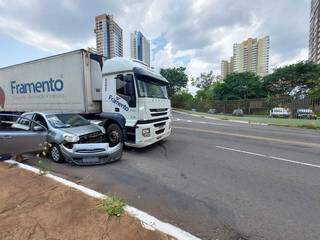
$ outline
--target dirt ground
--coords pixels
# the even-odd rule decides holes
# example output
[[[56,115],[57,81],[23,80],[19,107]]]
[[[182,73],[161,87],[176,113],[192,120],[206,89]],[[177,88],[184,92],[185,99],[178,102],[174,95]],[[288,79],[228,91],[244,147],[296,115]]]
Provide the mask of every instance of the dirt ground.
[[[30,239],[35,240],[82,240],[105,240],[139,240],[143,239],[150,240],[169,240],[174,239],[159,232],[145,229],[138,220],[124,214],[120,217],[110,217],[97,208],[98,201],[76,190],[70,188],[45,177],[9,165],[5,163],[0,163],[0,240],[26,240]]]

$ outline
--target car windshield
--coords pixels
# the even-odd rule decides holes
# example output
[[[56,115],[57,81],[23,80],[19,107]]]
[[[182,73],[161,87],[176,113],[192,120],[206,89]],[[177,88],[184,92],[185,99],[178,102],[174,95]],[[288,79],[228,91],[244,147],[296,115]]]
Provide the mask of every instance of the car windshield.
[[[299,109],[298,112],[301,113],[312,113],[314,112],[310,109]]]
[[[81,116],[77,114],[51,114],[53,115],[48,115],[47,118],[51,125],[55,128],[65,128],[81,126],[89,125],[90,123],[90,122]]]
[[[284,109],[276,109],[272,110],[276,113],[280,113],[285,112],[287,111]]]
[[[158,98],[168,99],[167,90],[166,83],[164,82],[159,81],[159,80],[139,75],[140,76],[136,76],[136,80],[137,84],[138,92],[139,97]]]

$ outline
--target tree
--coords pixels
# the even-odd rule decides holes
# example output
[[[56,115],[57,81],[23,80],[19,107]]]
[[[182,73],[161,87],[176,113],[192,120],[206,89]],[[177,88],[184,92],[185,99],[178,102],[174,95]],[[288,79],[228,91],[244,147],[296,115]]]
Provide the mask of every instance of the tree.
[[[195,79],[192,80],[192,85],[193,85],[201,89],[209,89],[216,80],[216,76],[214,76],[212,71],[208,72],[210,73],[201,73],[201,75]]]
[[[175,68],[171,68],[161,69],[160,72],[161,75],[168,80],[169,84],[168,85],[168,93],[170,97],[181,90],[181,89],[186,87],[188,82],[188,77],[185,73],[186,68],[184,67],[179,67]]]
[[[313,63],[309,61],[303,61],[298,63],[286,66],[276,69],[273,73],[268,75],[263,78],[263,87],[265,88],[269,95],[276,96],[287,96],[291,95],[302,96],[308,95],[308,92],[316,92],[315,88],[319,87],[320,77],[320,68],[319,64]]]
[[[252,99],[264,97],[266,96],[264,89],[262,87],[262,82],[260,78],[254,74],[249,72],[242,73],[234,73],[227,76],[223,82],[219,82],[214,86],[213,93],[214,99],[221,100],[229,100],[248,99]]]
[[[191,110],[193,103],[193,96],[189,93],[186,91],[181,91],[181,92],[174,94],[171,99],[171,103],[173,107],[187,109]]]
[[[206,112],[207,111],[213,106],[213,90],[214,88],[212,84],[208,89],[204,89],[198,90],[194,98],[194,105],[197,110]]]

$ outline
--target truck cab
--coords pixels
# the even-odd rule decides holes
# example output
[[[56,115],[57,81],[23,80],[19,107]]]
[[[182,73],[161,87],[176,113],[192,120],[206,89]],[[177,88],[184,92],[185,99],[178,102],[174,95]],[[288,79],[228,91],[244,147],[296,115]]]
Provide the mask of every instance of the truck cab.
[[[114,112],[122,114],[126,120],[126,145],[137,147],[144,147],[168,137],[171,133],[171,104],[167,92],[168,81],[152,69],[141,62],[124,58],[113,58],[104,61],[102,73],[102,112]]]

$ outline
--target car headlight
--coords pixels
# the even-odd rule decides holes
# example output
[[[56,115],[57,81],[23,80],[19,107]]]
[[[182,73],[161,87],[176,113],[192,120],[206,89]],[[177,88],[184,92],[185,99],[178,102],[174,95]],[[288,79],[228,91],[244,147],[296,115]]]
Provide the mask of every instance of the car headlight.
[[[63,137],[65,141],[73,143],[78,142],[80,140],[79,136],[78,136],[71,134],[66,133],[62,135],[64,136]]]
[[[142,136],[145,137],[150,137],[150,128],[145,128],[147,129],[142,129]]]
[[[103,134],[107,133],[106,132],[105,128],[102,126],[98,125],[98,127]]]

